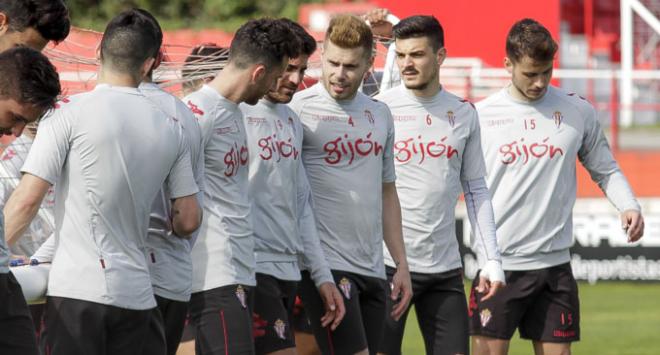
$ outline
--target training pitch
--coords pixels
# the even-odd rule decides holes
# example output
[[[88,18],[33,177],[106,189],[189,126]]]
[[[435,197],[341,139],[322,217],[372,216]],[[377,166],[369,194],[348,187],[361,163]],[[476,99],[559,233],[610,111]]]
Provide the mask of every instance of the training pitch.
[[[601,282],[595,285],[580,283],[579,288],[581,315],[581,340],[572,346],[572,354],[651,355],[660,354],[660,344],[657,339],[660,328],[660,283]],[[403,354],[410,355],[424,354],[424,344],[419,330],[414,312],[410,313],[403,346]],[[512,340],[509,355],[533,354],[532,346],[530,342],[520,339],[517,332]],[[466,284],[466,295],[469,290]]]

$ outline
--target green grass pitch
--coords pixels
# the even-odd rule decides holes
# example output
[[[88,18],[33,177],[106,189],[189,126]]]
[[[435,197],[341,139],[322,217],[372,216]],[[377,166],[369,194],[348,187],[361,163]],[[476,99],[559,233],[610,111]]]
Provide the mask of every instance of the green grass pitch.
[[[650,355],[660,354],[659,332],[660,328],[660,284],[648,283],[603,282],[595,285],[580,283],[579,288],[581,315],[581,340],[572,346],[573,354]],[[423,341],[417,323],[414,312],[410,312],[403,345],[403,354],[410,355],[421,355],[425,353]],[[532,346],[530,342],[523,340],[516,334],[512,340],[509,355],[533,354]],[[470,290],[466,287],[466,293]]]

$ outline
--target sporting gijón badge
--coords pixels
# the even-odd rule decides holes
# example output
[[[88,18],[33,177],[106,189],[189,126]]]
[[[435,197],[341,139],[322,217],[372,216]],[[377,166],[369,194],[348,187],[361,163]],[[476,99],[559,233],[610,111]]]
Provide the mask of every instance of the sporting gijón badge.
[[[235,292],[236,296],[239,301],[241,305],[244,309],[247,308],[247,302],[245,289],[240,285],[238,285]]]
[[[350,299],[351,297],[351,293],[350,295],[351,289],[351,285],[350,281],[346,278],[345,277],[340,280],[339,287],[346,299]]]

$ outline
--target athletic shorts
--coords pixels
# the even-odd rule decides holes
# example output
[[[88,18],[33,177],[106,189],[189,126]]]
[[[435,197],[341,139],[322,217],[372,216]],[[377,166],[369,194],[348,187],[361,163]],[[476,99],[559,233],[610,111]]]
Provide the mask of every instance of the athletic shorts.
[[[195,341],[195,328],[190,315],[190,314],[189,310],[186,316],[185,323],[182,335],[181,342]]]
[[[48,296],[46,301],[45,322],[45,335],[44,354],[60,355],[83,354],[87,355],[106,354],[138,355],[142,353],[144,341],[148,334],[153,309],[145,310],[133,310],[70,298]]]
[[[463,281],[462,269],[456,269],[440,273],[428,274],[410,272],[413,291],[411,304],[400,319],[396,321],[389,315],[394,305],[388,288],[387,304],[388,314],[385,321],[385,329],[379,352],[388,355],[401,355],[401,348],[407,316],[413,303],[416,311],[418,323],[423,336],[427,354],[469,354],[468,313]],[[388,279],[390,283],[396,270],[388,266],[386,270]]]
[[[144,355],[154,354],[155,355],[175,355],[181,339],[186,319],[188,308],[188,302],[182,302],[169,299],[155,295],[158,307],[154,309],[154,313],[151,322],[149,336],[145,342],[145,348]]]
[[[543,269],[523,271],[505,271],[507,285],[491,298],[485,301],[481,301],[482,294],[476,291],[479,275],[477,274],[471,290],[469,311],[470,321],[470,334],[509,340],[513,335],[517,327],[522,338],[537,341],[555,343],[563,343],[577,341],[580,335],[579,322],[579,304],[577,284],[573,276],[570,263]]]
[[[266,354],[285,349],[295,348],[295,343],[291,320],[293,317],[294,306],[298,282],[281,280],[269,275],[258,273],[256,275],[257,284],[254,294],[254,312],[255,348],[257,354]]]
[[[254,354],[252,309],[254,296],[252,287],[241,285],[228,285],[192,294],[190,304],[190,315],[196,330],[195,347],[196,355],[227,354],[237,355],[248,354]]]
[[[298,291],[295,303],[294,308],[292,324],[293,329],[297,334],[299,332],[309,334],[313,334],[312,328],[305,309],[304,305]]]
[[[0,273],[0,349],[0,353],[5,354],[36,355],[39,354],[33,321],[21,288],[19,284],[12,273]]]
[[[353,354],[368,348],[371,353],[375,354],[381,340],[386,312],[386,305],[387,281],[382,279],[360,275],[345,271],[331,270],[335,282],[343,297],[346,309],[346,315],[335,331],[321,327],[320,319],[325,313],[324,305],[315,285],[307,271],[303,272],[300,287],[300,294],[307,311],[318,346],[323,354]]]

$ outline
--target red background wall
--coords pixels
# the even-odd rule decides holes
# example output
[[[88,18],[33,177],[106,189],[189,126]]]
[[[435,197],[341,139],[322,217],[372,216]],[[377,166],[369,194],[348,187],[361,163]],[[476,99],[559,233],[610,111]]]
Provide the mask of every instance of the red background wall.
[[[378,6],[387,8],[400,19],[417,14],[434,15],[441,23],[445,31],[445,43],[450,57],[480,57],[491,66],[502,67],[506,35],[510,27],[515,21],[527,17],[533,18],[540,22],[549,29],[555,39],[558,39],[560,20],[560,0],[545,0],[541,1],[529,0],[493,0],[489,1],[477,0],[456,0],[452,1],[442,0],[431,1],[427,0],[373,0]]]

